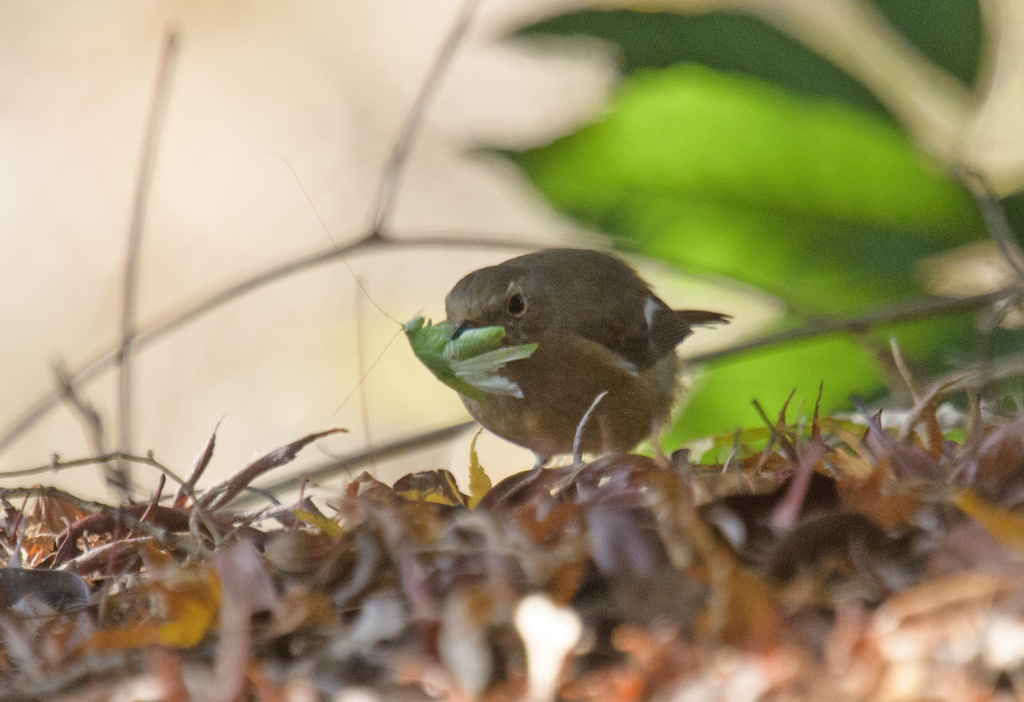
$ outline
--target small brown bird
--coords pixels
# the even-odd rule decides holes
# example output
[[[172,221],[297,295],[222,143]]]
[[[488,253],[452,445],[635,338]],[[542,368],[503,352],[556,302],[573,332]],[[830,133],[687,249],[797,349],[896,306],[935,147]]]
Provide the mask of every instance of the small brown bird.
[[[539,251],[472,272],[458,282],[446,298],[447,318],[456,339],[468,328],[504,326],[503,346],[538,342],[538,349],[528,358],[511,362],[501,372],[519,386],[523,398],[490,394],[486,403],[459,395],[472,416],[491,432],[533,451],[542,466],[551,456],[572,451],[577,427],[598,394],[608,392],[596,408],[582,435],[583,452],[625,452],[658,430],[672,406],[677,385],[678,360],[674,348],[691,334],[693,326],[728,322],[728,315],[698,310],[674,310],[652,293],[650,287],[626,262],[606,253],[591,250],[558,248]]]

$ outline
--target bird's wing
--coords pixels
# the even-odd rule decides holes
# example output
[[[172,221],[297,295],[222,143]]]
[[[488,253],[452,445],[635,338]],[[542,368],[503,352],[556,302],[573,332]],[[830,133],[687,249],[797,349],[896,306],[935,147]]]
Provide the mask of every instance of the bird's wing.
[[[653,314],[649,327],[651,346],[659,357],[673,351],[676,346],[692,333],[694,327],[728,322],[732,317],[718,313],[700,310],[671,310],[662,302],[660,307]]]
[[[630,321],[619,328],[605,328],[600,335],[588,335],[591,339],[600,343],[638,370],[644,370],[652,366],[661,358],[674,351],[675,347],[691,334],[694,326],[727,322],[731,318],[720,313],[697,310],[673,310],[653,294],[643,298],[642,309],[627,315],[621,315],[619,319]]]

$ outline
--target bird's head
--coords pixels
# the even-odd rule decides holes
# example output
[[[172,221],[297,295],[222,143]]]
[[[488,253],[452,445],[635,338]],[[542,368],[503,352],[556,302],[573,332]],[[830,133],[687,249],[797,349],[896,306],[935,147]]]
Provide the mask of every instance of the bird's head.
[[[513,345],[530,342],[543,330],[544,311],[548,306],[548,295],[544,294],[542,286],[536,285],[528,270],[503,264],[474,271],[460,280],[446,297],[446,310],[448,322],[453,327],[453,338],[457,338],[467,329],[494,326],[500,326],[506,329],[505,345]]]

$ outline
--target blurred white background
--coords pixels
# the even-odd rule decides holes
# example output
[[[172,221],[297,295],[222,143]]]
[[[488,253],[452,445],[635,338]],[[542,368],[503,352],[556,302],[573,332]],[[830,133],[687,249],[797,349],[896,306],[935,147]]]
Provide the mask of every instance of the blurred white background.
[[[119,344],[127,238],[146,125],[165,37],[173,29],[180,37],[156,159],[139,259],[137,325],[142,333],[217,291],[289,259],[360,239],[371,225],[376,188],[402,123],[460,9],[458,0],[365,0],[275,3],[256,0],[39,2],[11,0],[0,5],[0,387],[0,431],[7,431],[33,404],[55,390],[53,363],[64,362],[72,371]],[[251,458],[314,431],[339,426],[351,431],[311,446],[271,480],[367,447],[468,419],[457,397],[415,361],[403,337],[384,350],[399,328],[359,295],[352,273],[338,260],[281,279],[219,307],[134,352],[132,448],[185,475],[219,419],[224,418],[205,484],[240,469]],[[388,223],[388,232],[401,240],[429,236],[510,239],[529,244],[594,241],[546,208],[522,175],[498,157],[473,153],[474,146],[519,148],[546,143],[598,115],[616,81],[613,53],[595,42],[564,47],[504,38],[509,31],[554,10],[556,3],[488,0],[482,4],[423,118]],[[419,312],[441,319],[444,294],[464,273],[523,251],[435,248],[357,254],[348,261],[373,301],[399,322]],[[56,406],[0,452],[0,471],[45,465],[53,452],[66,461],[92,452],[83,426],[65,404]],[[647,271],[668,301],[732,312],[743,304],[743,293]],[[376,468],[388,482],[409,471],[449,467],[463,480],[471,432],[455,441]],[[108,450],[117,447],[116,371],[76,388],[103,416]],[[58,484],[83,497],[111,499],[96,466],[2,482]],[[530,455],[485,434],[480,443],[481,461],[495,478],[531,466]],[[155,470],[134,467],[140,499],[155,483]],[[717,347],[751,330],[736,325],[713,335]],[[384,352],[379,364],[339,412],[366,367]],[[699,336],[689,349],[708,348]]]

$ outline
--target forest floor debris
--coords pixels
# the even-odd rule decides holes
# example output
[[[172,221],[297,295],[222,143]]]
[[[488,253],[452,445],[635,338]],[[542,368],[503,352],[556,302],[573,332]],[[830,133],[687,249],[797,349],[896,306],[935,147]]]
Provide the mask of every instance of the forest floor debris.
[[[103,506],[51,488],[0,488],[5,554],[0,572],[0,700],[494,700],[629,702],[633,700],[986,700],[1024,697],[1024,418],[975,418],[968,427],[940,426],[935,402],[924,402],[895,430],[865,412],[860,423],[832,416],[789,425],[784,417],[736,436],[718,437],[702,464],[680,451],[667,463],[638,455],[608,455],[582,465],[518,473],[492,486],[472,450],[467,495],[446,469],[414,473],[389,486],[363,472],[335,499],[319,504],[309,497],[244,512],[232,508],[232,498],[325,433],[309,435],[246,466],[231,479],[203,490],[196,484],[213,452],[212,439],[175,496],[157,494],[147,503]]]

